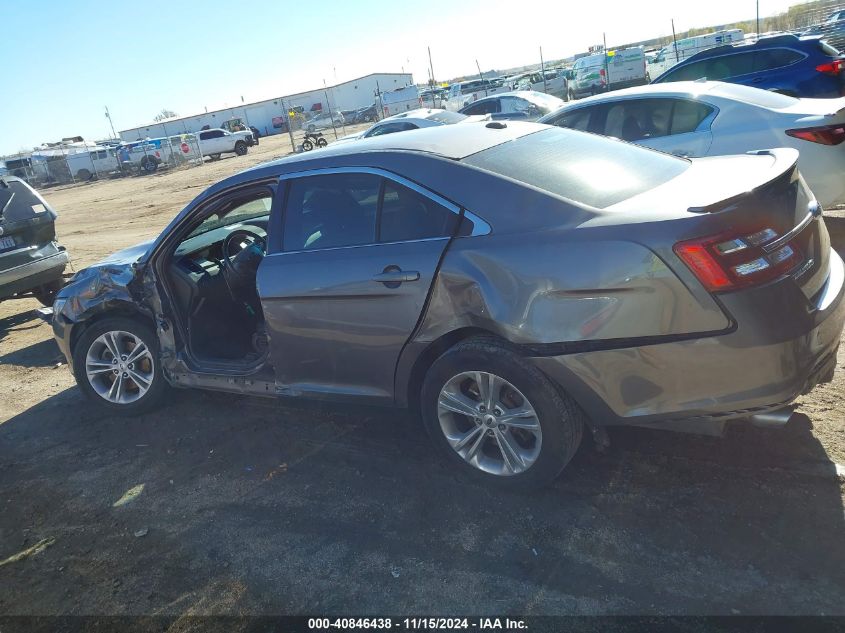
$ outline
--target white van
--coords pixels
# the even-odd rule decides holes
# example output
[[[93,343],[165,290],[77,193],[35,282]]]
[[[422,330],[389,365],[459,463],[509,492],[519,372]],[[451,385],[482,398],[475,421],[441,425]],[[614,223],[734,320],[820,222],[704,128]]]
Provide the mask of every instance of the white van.
[[[576,60],[572,68],[573,79],[569,83],[569,100],[618,89],[648,84],[645,53],[642,47],[633,47],[614,51],[602,52],[580,58]]]
[[[648,63],[648,72],[651,79],[655,79],[677,63],[702,51],[719,46],[743,41],[745,34],[741,29],[729,29],[710,33],[688,38],[681,39],[662,48]]]

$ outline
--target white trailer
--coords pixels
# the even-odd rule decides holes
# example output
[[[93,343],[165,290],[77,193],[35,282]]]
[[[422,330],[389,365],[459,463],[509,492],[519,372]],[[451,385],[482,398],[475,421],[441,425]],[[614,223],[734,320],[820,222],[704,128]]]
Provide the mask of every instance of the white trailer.
[[[382,107],[382,114],[384,118],[404,112],[420,108],[422,105],[418,89],[416,85],[411,85],[399,89],[387,92],[381,93],[380,96]]]
[[[648,62],[648,71],[650,79],[654,79],[679,62],[705,50],[726,44],[741,42],[744,38],[744,32],[740,29],[729,29],[678,40],[664,47],[652,58]]]

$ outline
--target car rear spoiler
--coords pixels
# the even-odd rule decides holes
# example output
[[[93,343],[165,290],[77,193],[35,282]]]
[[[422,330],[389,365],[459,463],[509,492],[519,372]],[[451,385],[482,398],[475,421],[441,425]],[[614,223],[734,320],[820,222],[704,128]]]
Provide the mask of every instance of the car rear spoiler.
[[[720,212],[733,207],[748,197],[754,195],[770,185],[777,180],[783,178],[791,179],[796,172],[799,155],[799,151],[789,148],[777,148],[773,149],[753,150],[745,153],[756,156],[770,156],[774,158],[771,176],[764,181],[746,191],[718,201],[713,204],[688,208],[689,213],[706,214]]]

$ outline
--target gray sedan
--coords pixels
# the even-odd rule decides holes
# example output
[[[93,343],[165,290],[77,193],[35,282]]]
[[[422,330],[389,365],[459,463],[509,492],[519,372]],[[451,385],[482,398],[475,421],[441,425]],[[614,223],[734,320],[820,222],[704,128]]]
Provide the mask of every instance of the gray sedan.
[[[558,475],[574,455],[586,430],[600,440],[609,424],[717,433],[731,420],[773,425],[786,423],[795,397],[832,378],[845,314],[843,261],[832,249],[818,205],[796,170],[797,151],[775,150],[740,156],[686,160],[592,134],[528,123],[483,122],[418,130],[344,144],[258,166],[215,184],[188,205],[154,241],[117,254],[78,273],[55,301],[53,330],[84,394],[113,413],[134,414],[159,404],[167,388],[195,387],[237,393],[413,407],[441,454],[469,475],[504,487],[523,488],[544,484]]]
[[[530,90],[519,90],[482,98],[467,105],[458,111],[462,114],[470,116],[475,115],[486,115],[495,120],[508,120],[535,121],[540,118],[563,107],[567,102],[554,96]]]

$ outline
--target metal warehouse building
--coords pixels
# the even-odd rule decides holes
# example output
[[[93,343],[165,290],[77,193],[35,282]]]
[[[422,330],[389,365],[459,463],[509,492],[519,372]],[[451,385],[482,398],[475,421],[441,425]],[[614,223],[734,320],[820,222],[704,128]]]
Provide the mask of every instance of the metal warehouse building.
[[[285,113],[283,105],[288,108],[301,107],[304,111],[321,110],[350,110],[368,106],[376,100],[377,91],[386,92],[412,85],[413,79],[411,73],[375,73],[336,85],[273,99],[226,108],[191,116],[173,118],[162,122],[122,130],[118,133],[123,141],[133,141],[144,138],[158,138],[186,132],[197,132],[205,125],[216,128],[229,119],[240,118],[258,129],[262,135],[270,135],[284,131]]]

